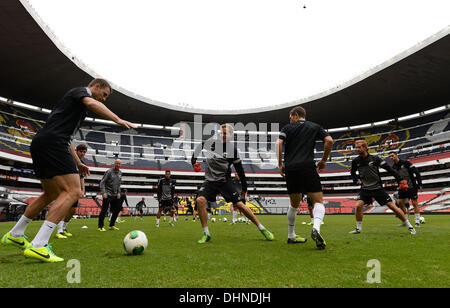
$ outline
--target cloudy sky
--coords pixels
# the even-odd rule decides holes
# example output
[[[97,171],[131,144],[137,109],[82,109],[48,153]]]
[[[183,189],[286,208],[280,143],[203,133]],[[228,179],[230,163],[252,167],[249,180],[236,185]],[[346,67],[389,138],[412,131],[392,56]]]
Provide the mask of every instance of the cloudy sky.
[[[38,14],[68,49],[98,74],[126,89],[152,99],[176,105],[188,105],[195,108],[218,109],[242,109],[283,104],[317,94],[349,80],[413,46],[449,25],[450,0],[417,1],[413,0],[341,0],[142,0],[28,0]]]

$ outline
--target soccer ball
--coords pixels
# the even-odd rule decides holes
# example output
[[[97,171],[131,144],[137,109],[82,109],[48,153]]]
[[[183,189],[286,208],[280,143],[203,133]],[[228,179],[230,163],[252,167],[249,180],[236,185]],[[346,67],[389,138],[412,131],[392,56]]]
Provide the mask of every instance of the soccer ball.
[[[216,218],[211,218],[211,222],[215,223],[216,222]]]
[[[223,218],[223,222],[227,222],[227,218]]]
[[[422,215],[419,219],[420,224],[425,224],[425,219]]]
[[[130,232],[124,237],[123,244],[125,250],[128,254],[139,255],[137,254],[142,254],[145,250],[147,248],[148,242],[146,235],[141,231],[135,230]]]

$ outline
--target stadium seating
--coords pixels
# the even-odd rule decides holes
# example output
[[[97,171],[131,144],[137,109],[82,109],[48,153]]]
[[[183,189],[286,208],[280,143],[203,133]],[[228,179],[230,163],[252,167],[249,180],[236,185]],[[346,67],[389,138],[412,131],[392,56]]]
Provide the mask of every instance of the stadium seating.
[[[450,184],[450,111],[445,110],[408,120],[387,123],[380,125],[335,132],[330,129],[330,133],[335,141],[326,172],[321,175],[327,203],[327,213],[351,213],[354,205],[354,197],[358,189],[352,182],[349,173],[351,160],[355,157],[354,140],[363,138],[368,142],[371,153],[375,153],[385,159],[390,150],[400,151],[400,157],[410,160],[420,168],[426,188],[432,191]],[[87,143],[88,151],[84,159],[87,164],[91,166],[91,176],[86,180],[88,193],[98,194],[98,185],[104,171],[111,166],[116,158],[121,158],[124,173],[123,186],[137,196],[154,194],[157,179],[162,176],[164,170],[170,169],[177,178],[177,190],[183,195],[192,194],[203,181],[203,172],[193,172],[190,160],[193,150],[201,140],[184,140],[177,129],[146,127],[142,126],[132,130],[128,130],[107,122],[98,120],[86,119],[75,138],[75,143]],[[1,183],[13,188],[40,190],[40,181],[34,178],[29,153],[29,145],[34,134],[43,126],[48,113],[6,103],[0,103],[0,155],[5,158],[12,159],[20,168],[0,162]],[[267,204],[261,204],[266,212],[276,213],[284,211],[289,204],[283,179],[279,176],[274,149],[274,143],[278,136],[274,134],[262,137],[247,134],[236,137],[249,183],[249,194],[254,197],[264,196]],[[80,215],[96,215],[98,207],[92,198],[83,199]],[[317,160],[321,158],[323,147],[319,141],[315,156]],[[383,179],[387,184],[394,179],[382,172]],[[203,157],[199,156],[199,160],[204,171]],[[437,205],[440,210],[445,201],[445,200]],[[303,206],[300,211],[307,211]],[[425,198],[432,196],[426,193]]]

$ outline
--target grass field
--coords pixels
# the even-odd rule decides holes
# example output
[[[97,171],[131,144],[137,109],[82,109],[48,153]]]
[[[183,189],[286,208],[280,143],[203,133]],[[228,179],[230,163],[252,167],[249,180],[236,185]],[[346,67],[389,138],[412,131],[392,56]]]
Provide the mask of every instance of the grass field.
[[[411,237],[406,228],[397,227],[398,220],[391,216],[377,215],[365,216],[363,233],[359,235],[348,234],[354,227],[354,216],[326,216],[321,231],[329,246],[324,250],[317,250],[310,238],[311,228],[301,223],[310,219],[306,216],[297,216],[296,234],[307,236],[309,240],[306,244],[286,245],[287,227],[286,216],[259,216],[262,223],[275,234],[276,239],[272,242],[266,241],[254,225],[239,223],[232,226],[227,222],[210,223],[212,241],[203,245],[196,244],[202,233],[199,222],[185,221],[182,216],[173,228],[162,220],[159,229],[155,228],[155,217],[147,217],[142,221],[124,217],[126,222],[117,225],[121,231],[97,232],[96,227],[97,219],[73,220],[68,227],[74,237],[67,239],[51,239],[54,252],[66,260],[62,263],[48,264],[24,258],[21,250],[10,246],[0,245],[0,287],[98,287],[205,288],[238,288],[350,287],[450,287],[450,215],[426,215],[426,224],[419,228],[417,235]],[[133,230],[141,230],[147,234],[149,246],[145,253],[139,256],[126,256],[122,246],[122,241],[126,233]],[[68,283],[66,278],[71,268],[66,267],[69,259],[77,259],[80,263],[81,283]],[[372,269],[366,265],[371,258],[380,261],[380,283],[366,283],[368,272]],[[32,239],[40,227],[41,222],[31,222],[26,234]],[[0,235],[5,234],[14,223],[0,223]],[[85,224],[88,228],[82,229]]]

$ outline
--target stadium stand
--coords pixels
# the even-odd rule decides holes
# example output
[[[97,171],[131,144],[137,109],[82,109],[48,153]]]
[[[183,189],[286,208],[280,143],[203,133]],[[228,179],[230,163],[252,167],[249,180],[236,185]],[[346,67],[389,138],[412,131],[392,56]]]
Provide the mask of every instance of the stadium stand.
[[[399,152],[399,157],[410,160],[421,170],[425,191],[418,197],[424,211],[448,211],[448,193],[441,195],[440,188],[450,186],[450,112],[447,106],[400,119],[395,119],[379,124],[372,123],[354,128],[336,129],[328,129],[335,141],[331,157],[326,172],[321,174],[325,195],[327,213],[352,213],[355,195],[359,187],[353,185],[349,172],[351,160],[355,157],[354,148],[354,140],[363,138],[368,142],[371,153],[376,153],[386,160],[388,152],[394,150]],[[157,205],[153,196],[158,178],[162,176],[164,170],[171,169],[178,182],[177,189],[182,197],[192,194],[202,182],[203,172],[194,172],[190,163],[190,157],[195,146],[201,143],[199,139],[185,140],[181,129],[142,125],[134,130],[125,130],[106,121],[91,118],[87,118],[73,141],[77,144],[82,142],[88,144],[88,151],[84,159],[91,168],[91,175],[86,181],[86,191],[91,196],[82,200],[78,215],[85,216],[94,216],[98,214],[99,206],[95,197],[98,193],[98,185],[104,171],[111,166],[115,158],[122,159],[124,172],[123,187],[130,191],[130,203],[132,207],[143,196],[148,196],[150,206],[147,213],[152,215]],[[34,178],[29,153],[29,145],[33,136],[42,126],[50,110],[37,109],[33,110],[22,104],[0,100],[0,184],[12,191],[14,196],[23,195],[25,190],[30,197],[20,201],[28,204],[40,190],[40,181]],[[250,206],[258,213],[284,213],[289,203],[284,182],[277,172],[274,144],[277,138],[276,132],[267,133],[251,132],[237,132],[236,137],[249,181]],[[381,213],[388,210],[381,207],[372,207],[364,210],[369,213]],[[382,172],[383,179],[387,182],[387,189],[391,191],[395,188],[388,185],[393,179]],[[227,207],[219,199],[217,208],[218,212],[227,212]],[[320,142],[316,154],[317,160],[323,155]],[[302,207],[299,212],[305,212],[307,207]]]

